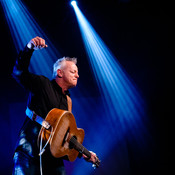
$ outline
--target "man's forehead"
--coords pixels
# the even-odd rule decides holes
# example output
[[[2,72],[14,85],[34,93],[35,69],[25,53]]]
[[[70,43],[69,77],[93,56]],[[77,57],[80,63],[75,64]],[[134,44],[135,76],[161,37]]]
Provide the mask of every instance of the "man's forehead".
[[[64,61],[66,62],[62,64],[65,64],[63,66],[64,68],[77,69],[78,71],[78,68],[74,62],[72,61]]]

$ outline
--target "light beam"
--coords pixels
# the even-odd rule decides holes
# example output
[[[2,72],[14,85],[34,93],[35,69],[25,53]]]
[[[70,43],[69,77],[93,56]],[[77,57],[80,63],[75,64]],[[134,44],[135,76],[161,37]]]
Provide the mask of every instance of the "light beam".
[[[115,165],[122,171],[118,170],[117,174],[127,174],[121,167],[121,160],[125,160],[126,169],[129,168],[129,162],[127,150],[127,142],[131,141],[137,145],[139,149],[140,148],[144,150],[144,148],[146,141],[146,136],[149,136],[148,131],[146,127],[147,120],[145,118],[145,110],[144,112],[145,105],[143,99],[142,99],[136,86],[129,76],[127,74],[110,50],[105,44],[85,17],[77,5],[73,6],[77,19],[81,34],[85,47],[89,60],[90,65],[94,74],[101,96],[100,107],[97,102],[93,105],[100,108],[96,111],[97,115],[92,120],[91,127],[95,126],[95,130],[91,130],[91,135],[89,140],[90,141],[86,143],[90,148],[92,143],[91,140],[93,140],[96,145],[94,148],[97,152],[101,154],[102,161],[106,159],[109,155],[111,150],[116,146],[118,150],[117,152],[119,157],[115,159],[118,163]],[[82,174],[80,168],[75,174]],[[86,104],[85,106],[86,110],[87,108]],[[83,104],[81,101],[81,105]]]
[[[39,26],[26,7],[22,2],[21,0],[1,0],[0,2],[1,2],[7,22],[17,51],[19,53],[20,49],[21,51],[29,41],[36,36],[39,36],[45,39],[47,44],[49,47],[40,51],[35,51],[35,52],[32,57],[30,66],[29,68],[33,73],[40,74],[44,75],[50,78],[52,77],[52,66],[56,59],[60,57],[59,53],[54,47],[46,35],[43,31]]]

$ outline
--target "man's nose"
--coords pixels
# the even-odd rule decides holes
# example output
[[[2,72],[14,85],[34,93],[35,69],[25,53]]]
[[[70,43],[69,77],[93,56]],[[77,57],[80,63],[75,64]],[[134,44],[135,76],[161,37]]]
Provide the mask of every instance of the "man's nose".
[[[77,72],[76,77],[77,78],[79,78],[79,74]]]

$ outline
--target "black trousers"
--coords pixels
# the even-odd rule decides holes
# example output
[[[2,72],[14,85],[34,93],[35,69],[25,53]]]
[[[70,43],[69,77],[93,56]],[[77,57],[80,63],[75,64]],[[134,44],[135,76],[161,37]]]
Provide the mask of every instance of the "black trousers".
[[[21,151],[17,151],[19,152],[15,152],[13,160],[14,166],[12,175],[41,175],[40,165],[39,156],[38,159],[34,159],[25,153]],[[54,161],[50,158],[46,158],[43,153],[42,160],[42,174],[45,175],[66,175],[65,169],[63,163],[60,163],[58,159],[58,161]],[[60,161],[63,162],[61,159]]]

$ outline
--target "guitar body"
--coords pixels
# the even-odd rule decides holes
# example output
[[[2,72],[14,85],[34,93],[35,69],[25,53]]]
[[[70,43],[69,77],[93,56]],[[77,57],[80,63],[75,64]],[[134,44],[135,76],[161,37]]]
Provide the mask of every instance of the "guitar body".
[[[74,161],[77,157],[79,153],[79,152],[72,147],[70,141],[72,138],[81,144],[83,143],[84,137],[85,134],[83,129],[77,128],[76,122],[74,117],[72,113],[68,111],[62,110],[55,108],[54,108],[47,115],[45,120],[50,124],[52,128],[52,132],[51,133],[51,129],[47,130],[43,127],[41,128],[38,141],[39,139],[40,141],[41,135],[44,142],[46,143],[52,133],[51,138],[49,142],[51,154],[55,157],[57,158],[61,157],[66,156],[68,157],[69,161]]]

